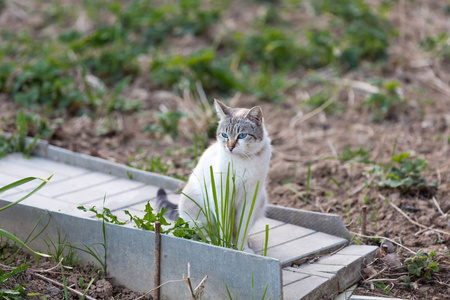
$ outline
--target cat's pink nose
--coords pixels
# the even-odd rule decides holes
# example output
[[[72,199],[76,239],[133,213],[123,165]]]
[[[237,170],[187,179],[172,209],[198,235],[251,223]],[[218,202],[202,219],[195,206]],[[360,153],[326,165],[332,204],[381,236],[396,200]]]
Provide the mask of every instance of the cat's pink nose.
[[[236,147],[233,145],[229,146],[228,147],[229,151],[232,152],[232,150]]]

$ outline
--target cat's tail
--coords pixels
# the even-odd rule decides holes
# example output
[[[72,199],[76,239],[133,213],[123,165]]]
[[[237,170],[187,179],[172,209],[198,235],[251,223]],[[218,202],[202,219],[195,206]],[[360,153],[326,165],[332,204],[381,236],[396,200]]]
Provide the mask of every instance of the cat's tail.
[[[156,203],[156,207],[159,211],[163,206],[167,211],[164,216],[168,217],[170,219],[175,221],[177,220],[179,216],[178,209],[178,205],[175,204],[169,201],[166,193],[164,189],[160,188],[157,193]]]

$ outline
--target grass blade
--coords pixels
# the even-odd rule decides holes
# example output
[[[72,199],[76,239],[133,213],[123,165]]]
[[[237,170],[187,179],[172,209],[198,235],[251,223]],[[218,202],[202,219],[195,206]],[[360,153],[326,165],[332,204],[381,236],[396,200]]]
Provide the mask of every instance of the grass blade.
[[[5,206],[0,208],[0,212],[19,203],[26,199],[41,189],[44,185],[48,183],[51,178],[53,177],[54,173],[47,178],[47,180],[36,177],[29,177],[15,182],[4,187],[0,189],[0,193],[18,186],[35,179],[41,180],[44,182],[43,183],[39,185],[39,186],[29,193],[23,197],[16,201]],[[27,180],[24,183],[23,180]],[[33,178],[30,180],[28,179]]]
[[[269,237],[269,226],[270,225],[266,224],[265,229],[265,243],[264,247],[263,256],[267,256],[268,241]]]
[[[45,257],[50,257],[49,255],[34,251],[18,238],[12,234],[7,231],[0,229],[0,236],[5,236],[6,238],[11,240],[19,244],[27,249],[36,255],[42,256]]]

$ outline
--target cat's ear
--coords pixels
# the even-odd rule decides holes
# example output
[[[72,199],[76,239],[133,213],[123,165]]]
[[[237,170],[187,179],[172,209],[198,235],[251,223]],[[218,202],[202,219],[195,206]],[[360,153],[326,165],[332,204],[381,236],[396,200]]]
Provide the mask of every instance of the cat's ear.
[[[216,99],[214,99],[214,105],[218,115],[220,119],[223,119],[227,118],[230,114],[230,107],[227,106],[220,101]]]
[[[263,120],[263,115],[262,110],[260,106],[255,106],[249,110],[245,116],[245,118],[247,118],[249,119],[258,125],[261,125]]]

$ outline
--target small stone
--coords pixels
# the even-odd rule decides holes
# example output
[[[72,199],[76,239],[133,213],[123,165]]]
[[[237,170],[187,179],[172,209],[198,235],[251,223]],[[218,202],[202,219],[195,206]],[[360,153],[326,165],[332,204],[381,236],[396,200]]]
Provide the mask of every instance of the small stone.
[[[402,265],[402,264],[396,253],[389,253],[391,254],[387,254],[383,259],[383,261],[390,267],[394,267],[392,268],[399,267]]]
[[[392,242],[388,241],[384,241],[381,246],[382,249],[387,253],[394,253],[396,249],[395,248],[395,247]]]
[[[426,226],[430,226],[431,224],[431,220],[429,216],[424,215],[424,216],[419,217],[418,222]]]
[[[61,290],[58,288],[53,286],[49,286],[48,288],[47,286],[47,289],[50,293],[52,296],[55,296],[61,293]]]
[[[376,276],[377,272],[373,267],[369,266],[367,266],[367,267],[363,269],[363,273],[368,277]]]

